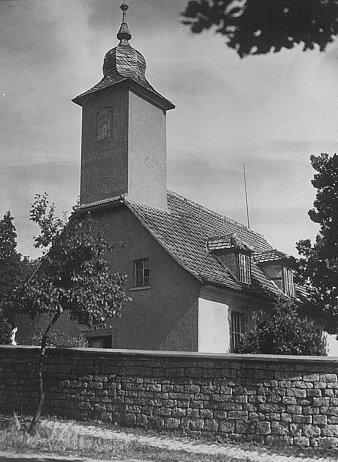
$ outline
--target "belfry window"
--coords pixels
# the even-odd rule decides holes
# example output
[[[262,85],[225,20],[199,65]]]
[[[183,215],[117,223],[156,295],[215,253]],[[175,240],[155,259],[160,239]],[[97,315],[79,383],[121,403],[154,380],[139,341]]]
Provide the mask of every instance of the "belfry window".
[[[238,256],[238,273],[239,277],[238,277],[240,281],[246,284],[251,284],[251,267],[250,256],[243,254],[239,253]]]
[[[96,118],[96,137],[97,141],[109,138],[113,135],[113,109],[111,108],[105,108],[97,113]]]

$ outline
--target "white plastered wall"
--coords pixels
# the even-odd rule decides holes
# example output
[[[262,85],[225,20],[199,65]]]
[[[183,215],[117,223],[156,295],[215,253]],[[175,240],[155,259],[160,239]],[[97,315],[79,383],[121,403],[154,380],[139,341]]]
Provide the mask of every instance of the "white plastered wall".
[[[229,307],[228,305],[200,298],[199,297],[198,304],[198,352],[217,353],[229,353],[230,349],[230,336],[229,313]]]

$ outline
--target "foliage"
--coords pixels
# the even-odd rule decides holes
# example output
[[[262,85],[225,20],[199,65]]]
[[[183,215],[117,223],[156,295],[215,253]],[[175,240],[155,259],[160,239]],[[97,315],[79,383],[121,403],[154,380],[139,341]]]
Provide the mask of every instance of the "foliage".
[[[10,324],[14,325],[14,313],[9,301],[14,290],[23,280],[26,276],[31,264],[27,258],[23,258],[16,248],[17,244],[16,240],[17,236],[15,227],[13,223],[14,218],[8,210],[0,221],[0,343],[9,343],[9,339],[12,328]]]
[[[0,344],[9,344],[11,339],[11,332],[12,330],[11,326],[7,320],[2,312],[0,310]]]
[[[275,306],[271,314],[262,313],[255,327],[242,337],[240,344],[236,350],[236,353],[270,354],[291,355],[325,355],[325,343],[320,332],[313,322],[305,318],[301,319],[298,314],[296,306],[290,302],[279,301]]]
[[[16,305],[21,313],[27,314],[33,319],[39,315],[46,314],[50,317],[41,339],[41,347],[39,365],[39,404],[29,432],[35,434],[36,425],[39,419],[44,399],[42,375],[44,357],[49,336],[62,313],[67,312],[70,319],[91,328],[103,327],[108,320],[115,316],[119,316],[124,305],[129,300],[123,290],[125,275],[112,271],[106,260],[107,254],[116,248],[118,244],[111,244],[106,240],[102,230],[96,229],[95,224],[91,218],[81,216],[78,209],[74,209],[73,213],[68,221],[55,217],[55,204],[49,204],[48,194],[36,196],[31,208],[31,220],[39,225],[40,231],[39,236],[35,237],[35,247],[44,248],[44,256],[40,266],[33,276],[16,291],[14,297]]]
[[[186,19],[181,22],[191,27],[193,33],[199,33],[206,29],[216,28],[216,32],[225,36],[229,47],[235,49],[240,57],[251,55],[265,54],[271,52],[278,52],[283,48],[290,49],[299,44],[303,44],[303,50],[313,49],[316,44],[322,52],[338,33],[338,0],[332,0],[201,0],[190,0],[185,10],[182,14]]]
[[[111,271],[106,259],[107,253],[115,249],[117,245],[108,243],[101,230],[95,230],[95,225],[92,219],[87,216],[84,220],[76,210],[67,224],[64,220],[54,217],[54,204],[49,206],[48,195],[43,196],[37,195],[31,210],[31,220],[37,223],[40,228],[40,235],[35,238],[35,247],[42,247],[46,250],[40,268],[30,280],[26,282],[18,293],[18,299],[21,311],[35,318],[38,314],[47,313],[53,316],[68,310],[71,319],[89,327],[104,325],[107,319],[120,314],[123,306],[127,299],[123,291],[124,275]]]
[[[297,249],[301,257],[299,263],[298,271],[301,282],[308,287],[313,303],[318,313],[321,313],[325,322],[325,329],[330,333],[337,333],[338,327],[338,155],[321,154],[320,156],[311,156],[311,163],[316,172],[312,181],[313,186],[317,189],[316,198],[314,202],[314,208],[309,211],[310,219],[321,226],[313,246],[309,239],[301,240],[297,243]]]

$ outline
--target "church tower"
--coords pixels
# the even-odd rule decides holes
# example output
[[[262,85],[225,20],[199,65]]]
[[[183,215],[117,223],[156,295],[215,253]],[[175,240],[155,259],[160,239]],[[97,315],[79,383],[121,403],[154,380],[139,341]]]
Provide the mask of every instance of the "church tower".
[[[103,79],[96,85],[72,100],[82,107],[81,183],[80,188],[80,203],[83,205],[105,200],[125,194],[129,198],[156,208],[167,209],[167,173],[166,150],[166,111],[175,107],[172,103],[161,95],[150,85],[145,76],[146,64],[144,56],[130,45],[131,34],[126,21],[127,4],[123,3],[120,8],[123,12],[122,24],[117,35],[120,44],[106,53],[103,65]]]

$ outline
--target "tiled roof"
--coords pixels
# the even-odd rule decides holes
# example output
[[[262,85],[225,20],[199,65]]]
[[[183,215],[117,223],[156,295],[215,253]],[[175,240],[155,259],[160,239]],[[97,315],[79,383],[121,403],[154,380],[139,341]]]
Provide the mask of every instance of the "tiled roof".
[[[263,236],[232,220],[214,212],[175,193],[168,192],[168,211],[153,208],[126,198],[125,202],[130,209],[153,236],[172,256],[182,267],[201,280],[239,291],[264,296],[272,297],[281,296],[282,292],[277,287],[253,261],[252,263],[252,285],[247,285],[237,280],[207,249],[207,239],[213,236],[224,236],[235,233],[242,242],[253,248],[254,252],[261,253],[273,250]]]
[[[286,260],[290,258],[289,256],[282,252],[276,249],[271,249],[273,250],[268,250],[264,252],[258,253],[260,254],[255,254],[254,258],[256,263],[261,263],[275,261]]]
[[[160,99],[165,102],[167,106],[171,109],[175,107],[169,100],[164,97],[151,86],[147,80],[134,79],[123,77],[116,72],[108,76],[103,77],[101,81],[94,86],[88,90],[75,97],[73,100],[76,103],[80,103],[84,97],[88,96],[106,88],[110,88],[119,83],[120,82],[134,82],[151,93],[155,97]]]

